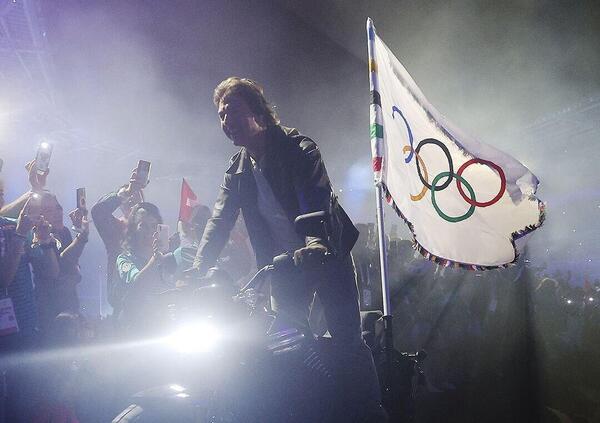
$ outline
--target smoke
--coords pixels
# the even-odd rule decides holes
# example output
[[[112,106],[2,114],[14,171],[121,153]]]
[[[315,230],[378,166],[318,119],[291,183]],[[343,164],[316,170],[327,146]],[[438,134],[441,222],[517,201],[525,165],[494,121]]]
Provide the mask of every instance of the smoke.
[[[431,102],[452,121],[471,134],[511,154],[528,165],[541,180],[540,197],[550,202],[547,226],[533,236],[530,255],[547,257],[545,241],[552,240],[549,248],[561,251],[578,244],[581,231],[558,236],[558,230],[584,220],[597,220],[599,207],[563,216],[551,202],[561,203],[567,186],[593,188],[599,129],[578,138],[555,139],[548,144],[542,130],[527,129],[532,123],[600,91],[599,7],[592,2],[578,2],[576,6],[552,2],[514,1],[496,3],[471,0],[415,2],[379,1],[361,2],[294,0],[275,5],[252,1],[154,2],[86,2],[63,0],[41,8],[48,46],[51,82],[56,96],[52,108],[44,97],[23,96],[21,88],[2,82],[0,101],[0,130],[7,183],[8,200],[26,187],[21,165],[33,156],[39,135],[53,138],[55,144],[49,186],[62,199],[65,210],[74,207],[75,187],[86,186],[90,203],[127,181],[139,158],[152,161],[151,182],[146,191],[147,199],[158,204],[167,223],[175,226],[181,177],[186,177],[202,202],[211,206],[234,146],[222,135],[211,98],[215,84],[232,75],[251,77],[263,84],[268,98],[275,104],[283,124],[296,127],[318,142],[335,187],[354,221],[374,221],[368,128],[369,98],[365,26],[366,16],[372,17],[379,34],[400,59]],[[576,200],[575,206],[587,202],[585,197]],[[597,111],[582,126],[598,117]],[[397,222],[388,208],[388,219]],[[99,244],[91,249],[102,254]],[[2,105],[10,100],[10,111]],[[587,230],[597,234],[596,225]],[[357,175],[367,179],[356,183]]]
[[[468,133],[513,155],[540,178],[539,198],[548,202],[548,218],[544,227],[532,236],[529,253],[534,263],[573,269],[578,275],[575,283],[583,283],[583,277],[598,278],[600,271],[593,258],[598,256],[596,221],[599,213],[592,183],[598,176],[595,162],[598,152],[600,107],[597,100],[600,89],[600,78],[595,70],[600,66],[600,8],[595,2],[579,2],[575,5],[556,2],[513,1],[497,3],[470,0],[456,1],[401,2],[393,1],[360,2],[349,9],[342,0],[326,2],[320,14],[311,13],[318,7],[316,2],[293,2],[288,6],[295,14],[331,39],[342,49],[363,63],[366,57],[365,24],[367,15],[372,18],[379,34],[404,65],[428,98],[442,113]]]

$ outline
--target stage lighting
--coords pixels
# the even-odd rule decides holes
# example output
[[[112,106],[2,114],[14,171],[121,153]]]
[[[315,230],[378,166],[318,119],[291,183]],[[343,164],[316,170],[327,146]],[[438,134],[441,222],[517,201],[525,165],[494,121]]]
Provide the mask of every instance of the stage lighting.
[[[214,326],[207,322],[203,321],[184,326],[179,329],[173,334],[166,338],[166,343],[177,351],[183,353],[199,353],[212,351],[221,337],[220,333]]]

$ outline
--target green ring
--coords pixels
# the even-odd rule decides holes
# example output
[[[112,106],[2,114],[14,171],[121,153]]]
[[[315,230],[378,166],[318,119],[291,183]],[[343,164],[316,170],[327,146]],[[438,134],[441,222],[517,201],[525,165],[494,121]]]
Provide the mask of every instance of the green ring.
[[[435,189],[431,189],[431,198],[432,204],[434,208],[440,217],[447,221],[452,223],[456,223],[467,219],[474,213],[475,207],[474,205],[471,205],[468,211],[464,215],[456,217],[452,217],[445,214],[441,210],[437,205],[435,198]],[[431,184],[432,187],[436,187],[438,181],[442,178],[451,176],[455,178],[465,185],[470,195],[472,201],[475,202],[476,201],[475,192],[471,186],[463,177],[452,172],[441,172],[434,178]]]

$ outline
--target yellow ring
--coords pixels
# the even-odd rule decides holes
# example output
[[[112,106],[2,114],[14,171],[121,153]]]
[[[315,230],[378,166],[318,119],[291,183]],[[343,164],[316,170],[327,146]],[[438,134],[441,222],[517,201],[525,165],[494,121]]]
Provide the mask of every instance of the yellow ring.
[[[428,178],[428,173],[424,162],[416,152],[415,151],[415,156],[421,166],[423,174],[425,180],[429,183]],[[425,185],[419,194],[415,195],[410,194],[410,197],[412,201],[418,201],[422,199],[426,193],[428,189]],[[403,147],[403,153],[406,153],[412,151],[412,147],[407,145]]]

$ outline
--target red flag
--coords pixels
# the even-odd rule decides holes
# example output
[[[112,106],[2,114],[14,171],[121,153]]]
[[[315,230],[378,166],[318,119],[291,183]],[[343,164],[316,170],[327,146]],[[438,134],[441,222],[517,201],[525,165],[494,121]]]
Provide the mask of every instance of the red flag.
[[[197,197],[185,179],[184,177],[182,181],[180,203],[179,220],[185,222],[189,222],[192,216],[192,211],[194,206],[198,205]]]

